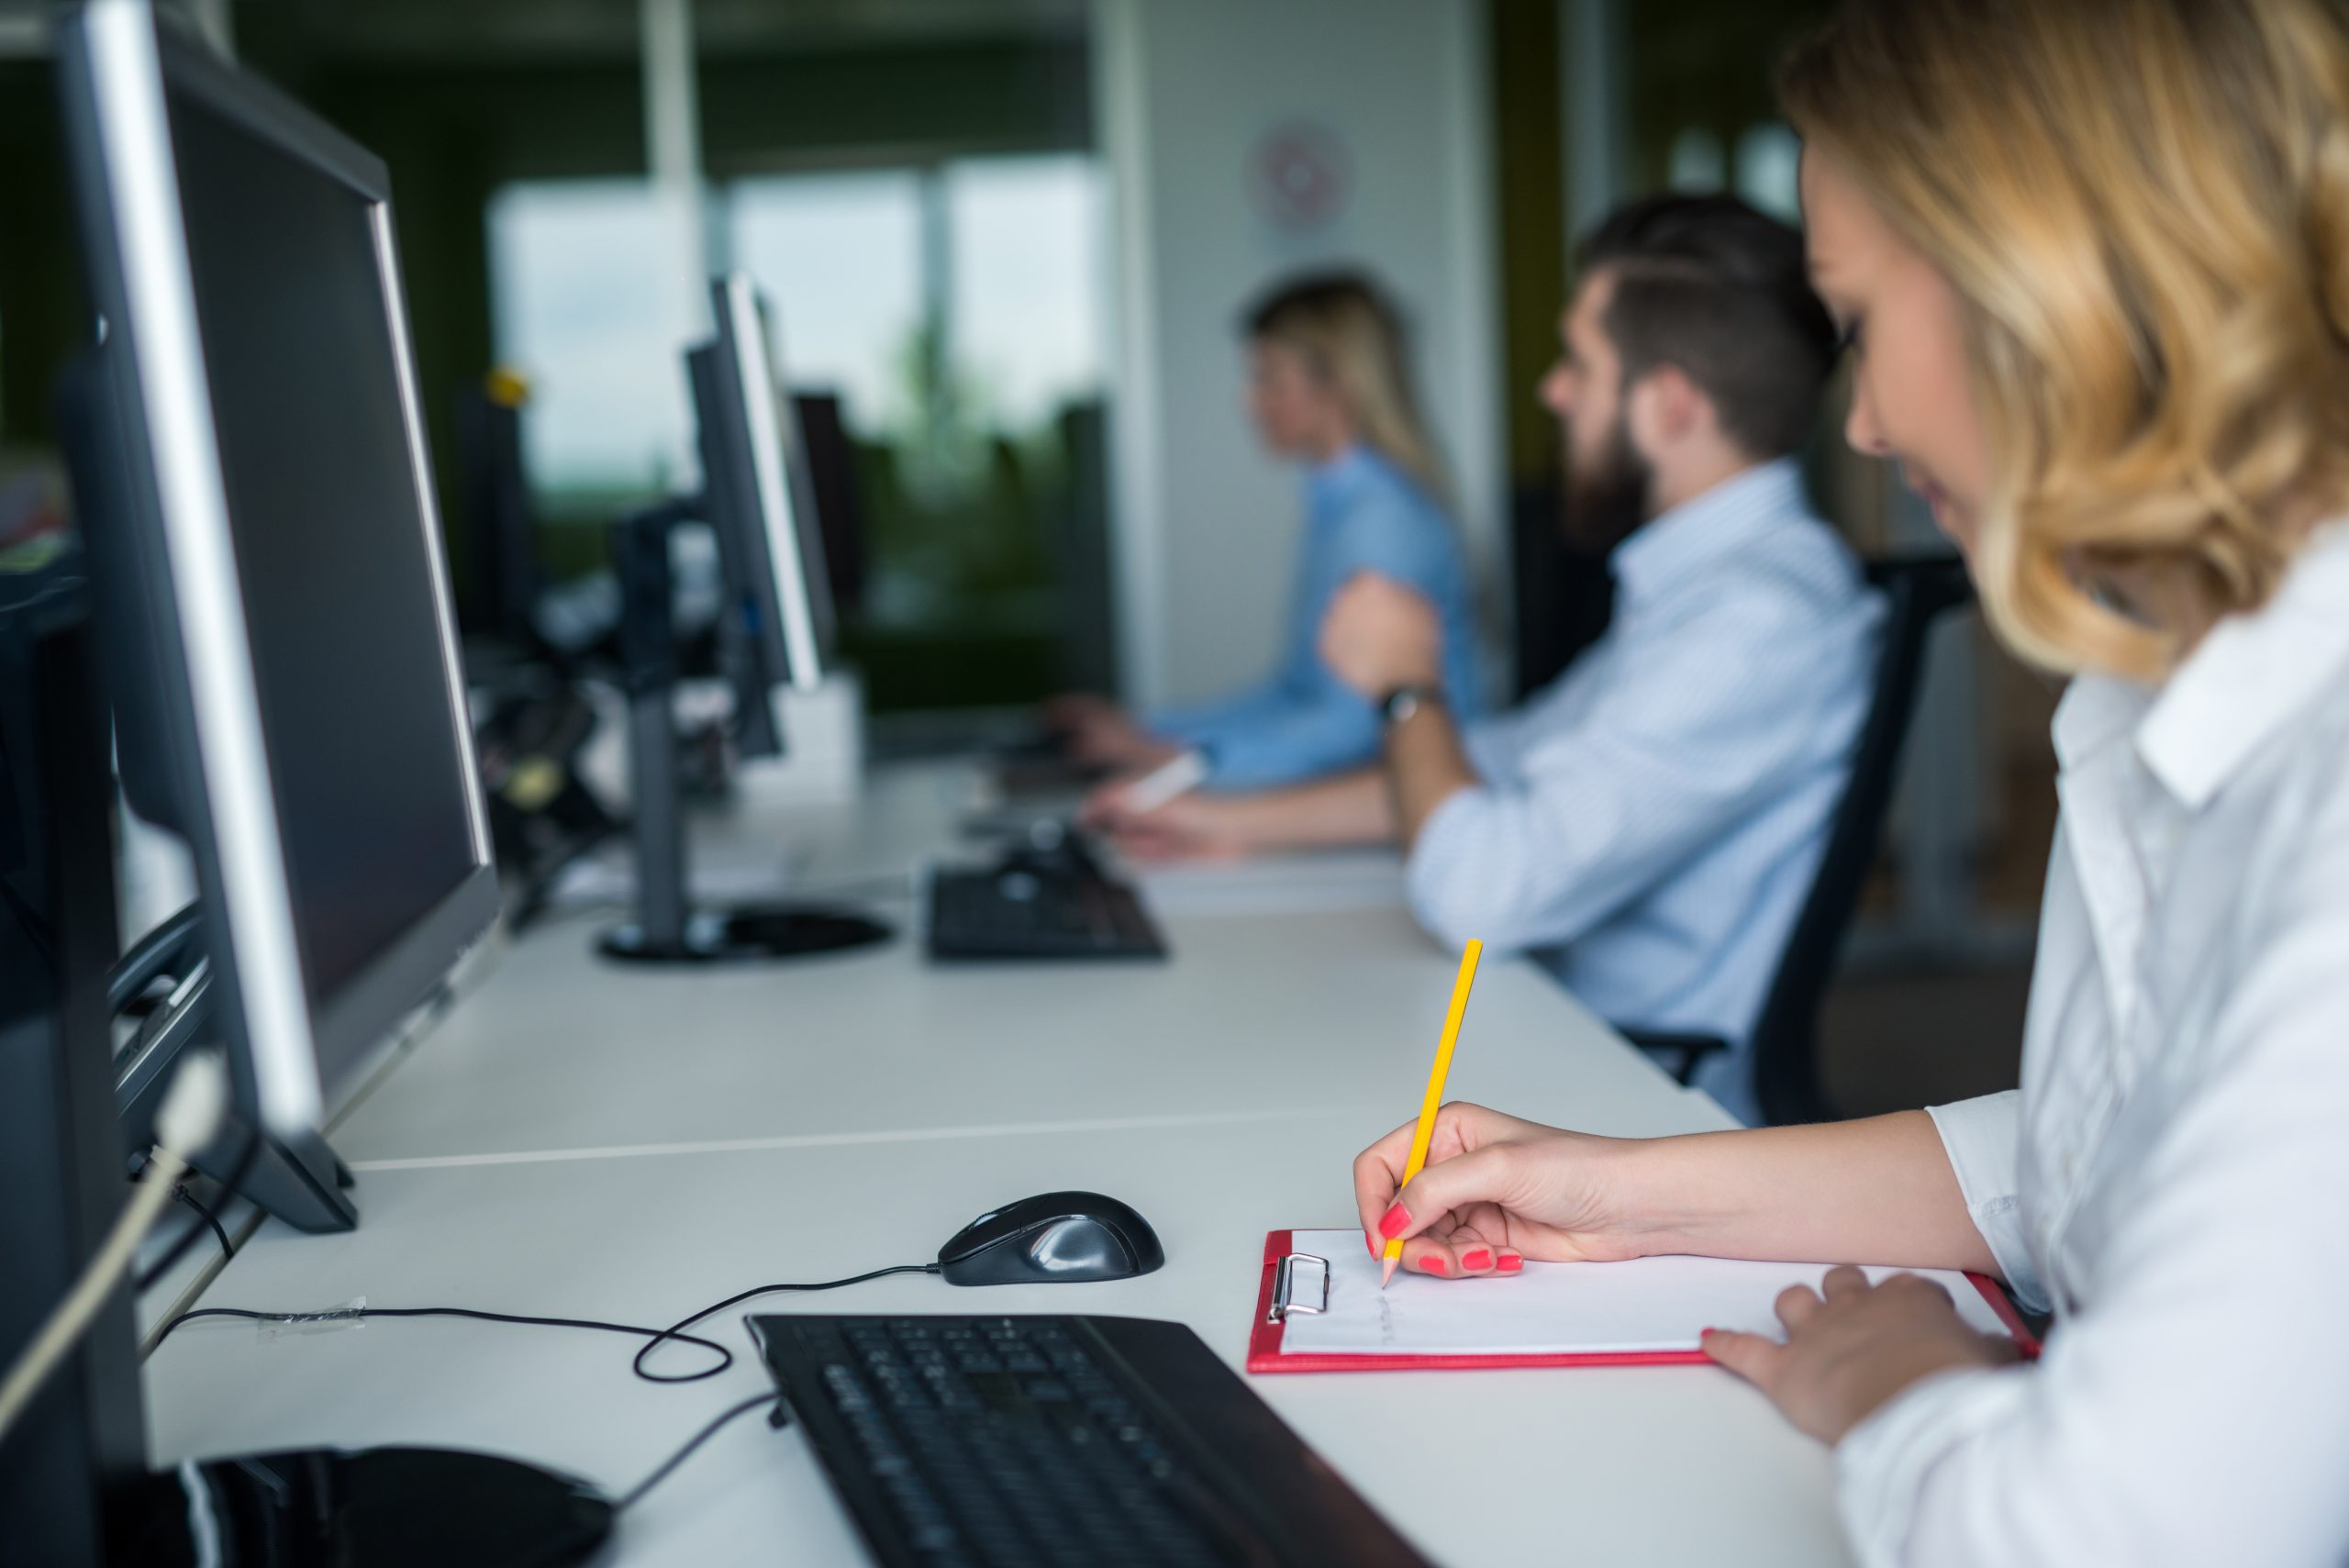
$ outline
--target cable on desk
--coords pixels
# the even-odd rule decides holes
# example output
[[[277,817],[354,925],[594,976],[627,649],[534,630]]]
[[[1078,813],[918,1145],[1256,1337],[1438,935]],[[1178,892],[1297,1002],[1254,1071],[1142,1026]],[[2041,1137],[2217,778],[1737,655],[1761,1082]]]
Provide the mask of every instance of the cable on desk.
[[[224,1255],[232,1251],[216,1217],[199,1205],[195,1206],[206,1218],[191,1222],[158,1262],[134,1280],[134,1292],[143,1293],[163,1278],[179,1262],[206,1229],[205,1219],[211,1220],[211,1228],[219,1232]],[[221,1201],[224,1207],[236,1199],[261,1151],[262,1136],[257,1130],[248,1130],[243,1149],[221,1185]]]
[[[718,1341],[677,1331],[587,1319],[509,1314],[462,1307],[385,1307],[358,1306],[306,1314],[228,1307],[197,1307],[172,1318],[154,1338],[157,1348],[182,1324],[199,1318],[220,1318],[262,1322],[317,1323],[351,1319],[447,1317],[515,1325],[582,1329],[648,1338],[656,1343],[674,1339],[712,1351],[719,1358],[714,1365],[687,1376],[651,1379],[656,1382],[690,1382],[719,1374],[733,1365],[734,1354]]]
[[[643,1480],[616,1502],[613,1510],[615,1514],[627,1510],[677,1468],[710,1438],[742,1414],[756,1408],[779,1405],[781,1396],[776,1392],[768,1392],[733,1406],[711,1421]]]
[[[769,1284],[745,1290],[690,1315],[641,1347],[630,1364],[634,1373],[647,1381],[661,1384],[677,1384],[699,1381],[724,1370],[723,1366],[688,1374],[666,1375],[647,1371],[645,1359],[671,1336],[690,1340],[694,1338],[680,1332],[708,1317],[759,1296],[776,1293],[825,1291],[863,1283],[890,1275],[908,1273],[939,1273],[939,1263],[892,1265],[854,1276],[828,1282]]]
[[[210,1229],[217,1240],[224,1262],[234,1256],[235,1249],[217,1214],[194,1195],[184,1181],[174,1184],[173,1198],[193,1209]]]

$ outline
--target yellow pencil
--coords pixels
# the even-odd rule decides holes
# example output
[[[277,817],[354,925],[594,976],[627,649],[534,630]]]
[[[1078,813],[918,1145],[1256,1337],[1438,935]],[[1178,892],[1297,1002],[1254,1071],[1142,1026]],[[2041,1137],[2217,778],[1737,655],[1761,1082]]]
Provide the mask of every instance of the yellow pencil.
[[[1428,1081],[1403,1181],[1405,1188],[1419,1173],[1426,1162],[1438,1111],[1442,1104],[1451,1062],[1481,953],[1481,941],[1472,939],[1465,943],[1442,1036]],[[1382,1290],[1390,1283],[1402,1257],[1404,1242],[1398,1238],[1386,1240],[1383,1254]]]

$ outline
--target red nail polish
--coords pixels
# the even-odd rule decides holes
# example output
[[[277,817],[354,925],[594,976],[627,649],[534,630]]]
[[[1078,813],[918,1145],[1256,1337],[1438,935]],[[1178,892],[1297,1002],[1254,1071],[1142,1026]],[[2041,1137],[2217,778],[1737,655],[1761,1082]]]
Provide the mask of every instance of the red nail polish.
[[[1365,1239],[1370,1255],[1374,1258],[1377,1258],[1382,1251],[1379,1240],[1366,1235]]]
[[[1424,1261],[1422,1266],[1425,1272],[1441,1276],[1448,1276],[1448,1265],[1445,1259],[1441,1255],[1430,1255]]]
[[[1464,1270],[1473,1272],[1492,1267],[1492,1254],[1488,1249],[1478,1249],[1464,1255],[1461,1260]]]
[[[1497,1266],[1500,1273],[1514,1273],[1521,1271],[1524,1260],[1520,1254],[1506,1253],[1501,1256]]]
[[[1410,1218],[1405,1207],[1398,1203],[1391,1207],[1383,1217],[1379,1224],[1379,1231],[1382,1237],[1390,1240],[1400,1234],[1409,1225]]]

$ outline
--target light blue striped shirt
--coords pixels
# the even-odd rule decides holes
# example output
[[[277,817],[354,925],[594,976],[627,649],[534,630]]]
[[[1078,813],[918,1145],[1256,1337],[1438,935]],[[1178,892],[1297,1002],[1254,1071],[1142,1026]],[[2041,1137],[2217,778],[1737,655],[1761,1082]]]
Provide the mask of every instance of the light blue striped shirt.
[[[1344,685],[1319,657],[1318,638],[1330,598],[1356,571],[1374,571],[1416,589],[1435,606],[1442,621],[1446,697],[1463,713],[1480,712],[1476,636],[1471,607],[1470,577],[1458,533],[1442,509],[1386,459],[1359,445],[1310,472],[1306,484],[1308,519],[1277,666],[1268,680],[1224,698],[1150,715],[1148,726],[1156,732],[1208,749],[1213,788],[1255,791],[1373,763],[1380,753],[1383,723],[1371,702]]]
[[[1868,700],[1880,606],[1842,541],[1809,512],[1793,461],[1757,466],[1647,523],[1615,553],[1616,609],[1608,633],[1517,711],[1467,728],[1465,750],[1483,784],[1448,797],[1425,824],[1407,867],[1410,897],[1421,924],[1453,946],[1475,936],[1499,950],[1531,950],[1590,1008],[1619,1024],[1720,1034],[1738,1049],[1706,1060],[1697,1081],[1738,1117],[1755,1118],[1746,1040],[1819,861]]]

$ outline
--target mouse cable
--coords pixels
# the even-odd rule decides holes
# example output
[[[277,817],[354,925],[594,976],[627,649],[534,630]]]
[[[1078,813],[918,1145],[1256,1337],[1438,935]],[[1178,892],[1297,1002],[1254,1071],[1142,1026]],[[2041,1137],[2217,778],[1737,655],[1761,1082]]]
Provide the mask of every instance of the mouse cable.
[[[192,1193],[184,1180],[174,1185],[173,1197],[194,1210],[212,1231],[219,1245],[222,1262],[233,1258],[235,1248],[217,1214]]]
[[[709,1350],[718,1358],[715,1363],[692,1373],[650,1379],[656,1382],[681,1383],[696,1382],[719,1374],[733,1365],[734,1354],[716,1340],[677,1331],[587,1319],[509,1314],[456,1307],[384,1307],[362,1305],[315,1312],[275,1312],[233,1307],[197,1307],[181,1313],[168,1320],[154,1338],[157,1349],[180,1325],[200,1318],[228,1318],[291,1325],[328,1324],[373,1318],[455,1318],[512,1325],[581,1329],[647,1338],[656,1343],[673,1339]]]
[[[739,1403],[714,1418],[646,1477],[613,1504],[615,1515],[628,1510],[675,1470],[710,1438],[744,1413],[764,1407],[777,1407],[770,1424],[778,1428],[785,1424],[778,1393],[771,1391]]]
[[[510,1314],[455,1307],[396,1307],[357,1306],[315,1312],[288,1312],[231,1307],[195,1307],[171,1318],[154,1337],[155,1350],[182,1324],[203,1318],[230,1318],[262,1323],[317,1324],[373,1318],[446,1317],[522,1326],[572,1328],[631,1335],[647,1340],[631,1362],[631,1372],[645,1381],[664,1385],[692,1384],[721,1374],[734,1363],[733,1352],[713,1340],[686,1332],[693,1325],[732,1306],[765,1294],[829,1290],[902,1273],[938,1273],[939,1263],[896,1265],[829,1282],[766,1284],[743,1291],[700,1310],[667,1329],[656,1329],[580,1318]],[[645,1369],[644,1360],[653,1350],[669,1341],[689,1344],[714,1351],[718,1361],[696,1371],[682,1373],[659,1373]]]
[[[155,1264],[138,1275],[132,1288],[142,1294],[164,1278],[207,1229],[206,1220],[219,1238],[224,1254],[234,1255],[224,1230],[212,1211],[196,1203],[182,1185],[175,1195],[190,1202],[204,1218],[191,1221]],[[219,1185],[218,1203],[224,1208],[236,1200],[262,1150],[262,1137],[257,1130],[248,1130],[241,1151]]]
[[[820,1283],[785,1283],[763,1284],[737,1294],[690,1315],[641,1347],[631,1363],[631,1370],[641,1379],[659,1384],[694,1382],[713,1374],[710,1371],[681,1375],[661,1374],[646,1370],[645,1360],[669,1337],[692,1340],[681,1331],[715,1314],[754,1297],[774,1293],[823,1291],[856,1284],[894,1274],[914,1273],[936,1274],[941,1271],[939,1262],[889,1266],[850,1277]]]

